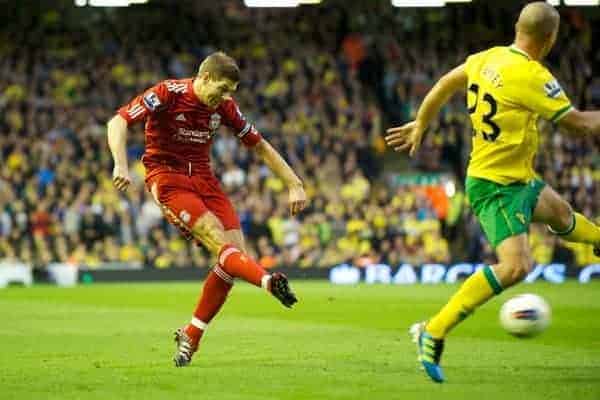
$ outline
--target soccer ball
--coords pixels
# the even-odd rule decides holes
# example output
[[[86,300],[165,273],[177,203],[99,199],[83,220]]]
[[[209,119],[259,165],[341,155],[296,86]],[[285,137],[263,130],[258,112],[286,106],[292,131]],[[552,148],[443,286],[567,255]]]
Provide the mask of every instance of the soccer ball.
[[[500,322],[504,329],[511,334],[518,337],[533,337],[544,331],[550,323],[551,317],[551,309],[547,302],[539,296],[532,294],[521,294],[510,299],[503,304],[500,311]]]

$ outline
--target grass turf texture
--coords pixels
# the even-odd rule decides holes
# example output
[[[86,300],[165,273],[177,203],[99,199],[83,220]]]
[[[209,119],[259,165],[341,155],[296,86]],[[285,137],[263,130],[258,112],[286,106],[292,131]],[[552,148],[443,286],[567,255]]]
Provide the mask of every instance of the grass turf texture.
[[[246,284],[237,284],[221,314],[213,322],[191,367],[174,369],[171,359],[174,349],[171,333],[189,318],[201,284],[100,284],[69,289],[49,287],[11,288],[0,291],[0,399],[219,399],[441,399],[528,399],[600,399],[600,283],[581,285],[573,283],[557,286],[546,284],[523,285],[505,293],[480,310],[455,331],[449,340],[443,362],[448,382],[440,386],[429,382],[417,368],[415,350],[406,333],[410,324],[431,314],[447,299],[457,286],[332,286],[323,282],[294,282],[300,301],[295,310],[287,310],[261,291]],[[514,339],[501,330],[497,321],[498,308],[508,297],[525,292],[534,292],[546,298],[553,308],[553,322],[548,331],[534,339]]]

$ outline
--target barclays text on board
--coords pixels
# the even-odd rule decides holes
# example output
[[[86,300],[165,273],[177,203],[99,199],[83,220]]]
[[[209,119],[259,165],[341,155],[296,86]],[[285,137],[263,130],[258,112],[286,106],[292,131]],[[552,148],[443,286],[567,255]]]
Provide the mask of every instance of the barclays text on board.
[[[333,284],[356,284],[362,282],[370,284],[378,283],[403,285],[453,283],[470,275],[486,264],[459,263],[454,265],[432,264],[425,264],[419,267],[408,264],[402,264],[397,267],[392,267],[386,264],[374,264],[361,269],[350,264],[341,264],[334,267],[330,270],[329,279]],[[564,282],[568,276],[575,276],[581,284],[589,283],[592,278],[600,279],[600,264],[594,264],[583,268],[569,269],[566,265],[557,263],[545,265],[541,264],[535,266],[525,280],[529,283],[541,280],[559,284]]]

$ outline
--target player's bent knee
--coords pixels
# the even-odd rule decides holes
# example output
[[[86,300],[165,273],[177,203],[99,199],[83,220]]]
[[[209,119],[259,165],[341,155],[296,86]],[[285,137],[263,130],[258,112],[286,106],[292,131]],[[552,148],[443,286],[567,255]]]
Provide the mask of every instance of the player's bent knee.
[[[545,221],[548,225],[551,231],[555,233],[561,233],[566,231],[570,229],[573,223],[573,210],[571,207],[571,205],[562,199],[560,199],[552,204],[549,210],[550,215],[547,221]]]
[[[215,215],[207,211],[204,215],[197,219],[192,229],[192,233],[195,239],[200,242],[212,253],[216,255],[226,243],[223,225],[221,223]]]
[[[533,261],[529,255],[521,252],[519,256],[511,257],[498,264],[495,269],[495,271],[503,287],[507,288],[520,282],[530,273],[533,263]]]
[[[555,217],[556,223],[551,227],[554,231],[561,232],[567,230],[571,227],[573,219],[573,211],[570,205],[567,202],[563,201],[556,206],[555,211]]]
[[[231,244],[243,252],[246,252],[244,237],[242,231],[239,229],[233,229],[231,230],[226,230],[225,233],[225,237],[227,244]]]
[[[516,262],[511,266],[511,276],[512,280],[511,284],[517,283],[525,279],[531,270],[533,263],[528,257],[523,257],[526,258],[522,261]]]

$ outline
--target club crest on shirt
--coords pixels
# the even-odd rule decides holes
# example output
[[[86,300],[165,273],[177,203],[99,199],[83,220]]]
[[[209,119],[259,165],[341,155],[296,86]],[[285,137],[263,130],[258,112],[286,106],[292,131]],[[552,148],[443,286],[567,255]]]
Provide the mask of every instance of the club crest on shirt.
[[[191,217],[190,213],[186,210],[182,210],[179,214],[179,218],[185,223],[188,224],[191,218]]]
[[[211,131],[215,131],[220,127],[221,121],[221,115],[217,113],[213,113],[210,117],[209,126],[209,130]]]
[[[150,91],[150,92],[146,93],[143,98],[143,101],[146,107],[151,111],[155,111],[161,104],[161,102],[158,96],[154,92]]]
[[[551,80],[553,81],[548,82],[544,85],[544,89],[547,96],[551,98],[557,98],[560,94],[562,92],[562,88],[559,83],[555,80]]]

